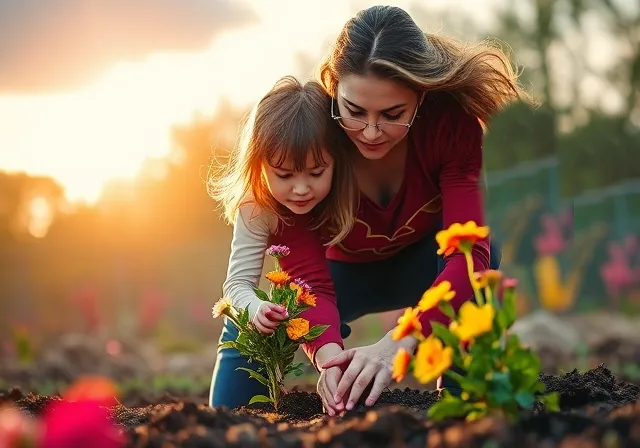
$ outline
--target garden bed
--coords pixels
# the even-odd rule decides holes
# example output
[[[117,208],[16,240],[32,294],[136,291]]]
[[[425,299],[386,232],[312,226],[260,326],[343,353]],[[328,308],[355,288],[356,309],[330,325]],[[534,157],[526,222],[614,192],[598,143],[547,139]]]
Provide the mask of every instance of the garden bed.
[[[427,419],[424,412],[439,398],[436,391],[419,391],[412,389],[397,389],[385,392],[373,408],[360,406],[340,417],[329,417],[322,413],[321,403],[317,394],[304,390],[294,390],[284,398],[279,413],[268,405],[258,404],[232,410],[222,408],[212,409],[202,403],[202,399],[181,399],[165,395],[136,397],[141,401],[137,406],[131,396],[121,400],[131,405],[110,408],[110,413],[126,434],[129,447],[221,447],[225,446],[302,447],[306,446],[365,447],[437,447],[553,447],[625,447],[640,446],[640,389],[638,385],[617,380],[607,368],[600,366],[582,374],[575,371],[560,376],[543,374],[541,378],[548,390],[560,392],[561,412],[548,414],[540,407],[521,415],[517,422],[511,424],[502,419],[491,417],[468,423],[453,420],[436,423]],[[49,402],[60,398],[31,394],[24,395],[18,388],[0,395],[0,404],[10,402],[32,415],[39,415]]]

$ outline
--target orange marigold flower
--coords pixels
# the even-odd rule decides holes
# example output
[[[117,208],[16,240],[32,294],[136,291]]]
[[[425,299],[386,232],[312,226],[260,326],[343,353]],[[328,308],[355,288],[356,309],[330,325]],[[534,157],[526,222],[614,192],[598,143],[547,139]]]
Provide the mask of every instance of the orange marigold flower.
[[[494,288],[499,284],[502,279],[502,272],[498,270],[489,269],[484,271],[474,273],[474,277],[476,281],[476,285],[480,290],[487,287]]]
[[[296,299],[298,304],[303,303],[309,306],[314,307],[316,306],[316,296],[310,293],[309,289],[303,287],[298,284],[291,282],[289,285],[290,289],[296,291]]]
[[[392,379],[398,382],[402,381],[406,373],[411,360],[411,355],[404,348],[400,348],[396,354],[393,361],[393,372]]]
[[[303,337],[309,333],[309,321],[303,318],[294,318],[287,322],[286,330],[288,337],[292,340],[297,340]]]
[[[436,254],[449,256],[456,250],[464,251],[471,247],[479,239],[486,238],[489,234],[489,226],[483,226],[479,227],[474,221],[469,221],[463,225],[459,223],[452,224],[448,229],[440,231],[436,235],[436,240],[439,244],[439,248]]]
[[[120,394],[120,390],[112,380],[106,377],[95,375],[86,375],[78,379],[67,388],[63,394],[63,398],[70,402],[83,401],[94,401],[99,403],[104,406],[113,406],[118,404],[118,398]]]
[[[428,289],[423,295],[417,306],[418,312],[424,312],[438,306],[439,302],[443,300],[450,301],[455,295],[455,291],[451,291],[451,283],[448,281],[442,281],[441,283]]]
[[[427,383],[438,378],[451,366],[453,358],[453,351],[451,347],[444,347],[441,340],[432,335],[419,344],[415,360],[414,375],[419,382],[423,383]]]
[[[398,325],[394,329],[392,333],[392,340],[399,340],[415,332],[421,332],[422,328],[421,324],[417,317],[418,309],[414,310],[413,308],[407,308],[402,316],[398,320]]]
[[[298,299],[297,299],[299,303],[303,303],[309,306],[314,307],[316,306],[316,296],[313,294],[306,292],[298,297]]]
[[[276,286],[281,286],[287,284],[291,279],[288,273],[284,271],[271,271],[264,276],[272,283]]]

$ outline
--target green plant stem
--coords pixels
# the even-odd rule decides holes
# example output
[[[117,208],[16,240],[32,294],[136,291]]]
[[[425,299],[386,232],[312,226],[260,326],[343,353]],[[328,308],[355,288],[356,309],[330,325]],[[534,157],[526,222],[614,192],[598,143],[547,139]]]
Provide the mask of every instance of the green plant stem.
[[[473,259],[470,251],[465,249],[464,254],[467,266],[468,275],[474,292],[475,299],[479,306],[483,306],[484,302],[479,290],[475,284],[473,265]]]

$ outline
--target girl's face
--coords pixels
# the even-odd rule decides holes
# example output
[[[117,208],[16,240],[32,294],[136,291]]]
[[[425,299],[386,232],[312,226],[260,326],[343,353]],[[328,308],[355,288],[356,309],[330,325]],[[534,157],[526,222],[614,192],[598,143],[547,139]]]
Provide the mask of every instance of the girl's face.
[[[423,97],[417,95],[414,90],[399,83],[387,79],[383,79],[370,75],[363,76],[351,74],[342,78],[338,84],[336,101],[337,105],[333,113],[342,117],[339,122],[349,137],[354,143],[364,158],[374,160],[382,159],[391,149],[405,138],[416,114]]]
[[[293,214],[305,214],[309,212],[320,202],[327,197],[331,189],[334,164],[332,157],[323,148],[322,155],[324,163],[320,165],[316,164],[312,152],[308,154],[306,167],[301,171],[295,171],[291,162],[287,161],[281,166],[275,167],[266,162],[261,166],[270,192],[276,201],[288,208]]]

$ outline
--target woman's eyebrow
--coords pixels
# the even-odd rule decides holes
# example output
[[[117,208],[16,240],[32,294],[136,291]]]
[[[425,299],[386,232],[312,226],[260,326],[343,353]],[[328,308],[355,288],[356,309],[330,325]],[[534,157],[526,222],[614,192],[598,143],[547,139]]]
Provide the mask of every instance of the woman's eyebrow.
[[[406,106],[406,103],[402,103],[382,110],[379,112],[388,112],[398,108]],[[343,96],[343,100],[347,103],[354,108],[365,110],[364,108],[350,101]]]

